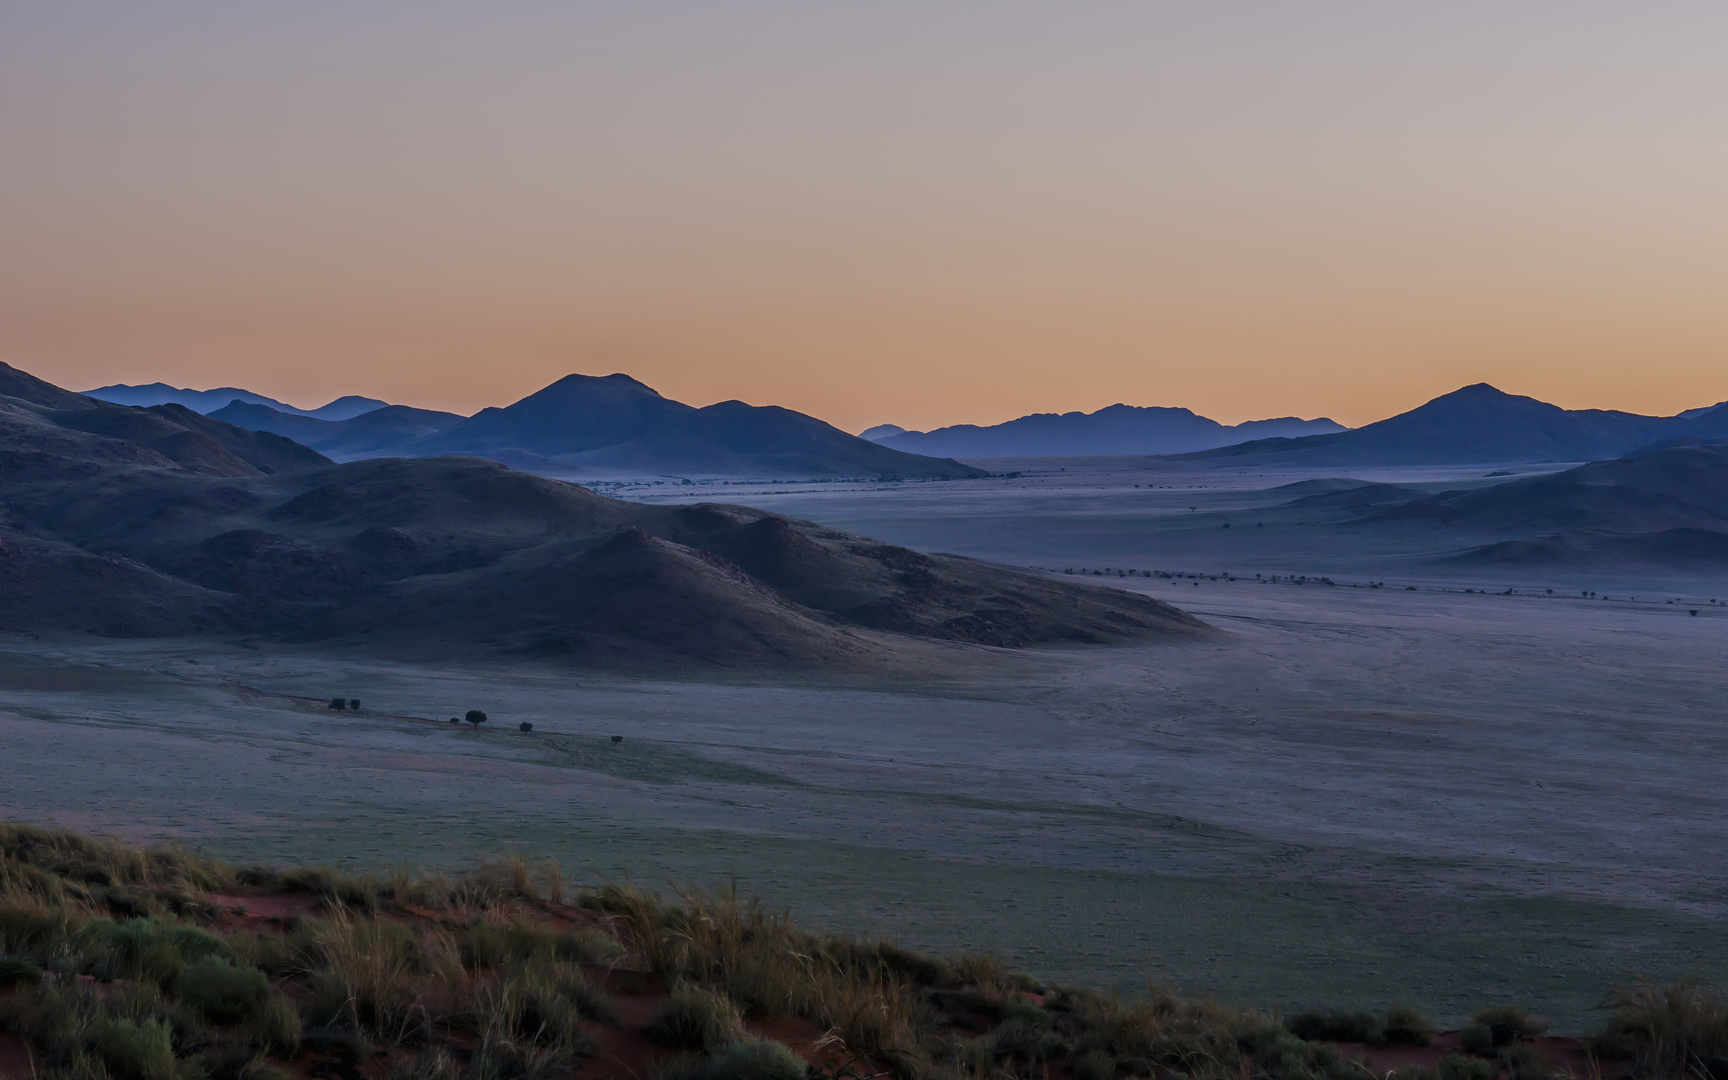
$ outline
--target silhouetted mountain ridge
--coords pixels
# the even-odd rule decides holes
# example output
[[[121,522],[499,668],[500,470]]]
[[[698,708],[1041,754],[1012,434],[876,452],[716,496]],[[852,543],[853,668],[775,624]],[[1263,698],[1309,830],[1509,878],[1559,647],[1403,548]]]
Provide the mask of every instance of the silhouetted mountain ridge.
[[[1077,456],[1129,454],[1169,454],[1202,450],[1260,437],[1304,435],[1345,430],[1328,419],[1307,420],[1285,417],[1227,426],[1181,407],[1140,407],[1116,404],[1089,414],[1080,412],[1033,414],[992,426],[956,425],[925,432],[890,430],[894,425],[880,425],[864,434],[884,445],[911,452],[966,457]]]
[[[1441,396],[1407,412],[1350,431],[1292,439],[1264,439],[1189,455],[1196,460],[1295,467],[1592,461],[1616,458],[1658,440],[1683,437],[1706,438],[1728,436],[1728,408],[1714,407],[1688,418],[1647,416],[1611,410],[1567,410],[1529,397],[1507,394],[1483,382]]]
[[[753,406],[734,400],[699,408],[669,399],[624,373],[600,377],[571,374],[508,406],[487,408],[469,418],[392,406],[325,428],[303,418],[260,412],[260,405],[232,405],[220,411],[223,420],[289,434],[339,458],[383,457],[476,456],[547,475],[616,472],[818,477],[973,478],[986,473],[954,461],[904,453],[853,436],[805,414],[775,406]]]
[[[114,384],[84,392],[84,396],[116,404],[146,407],[164,404],[177,404],[204,415],[209,415],[234,401],[265,406],[285,414],[340,422],[385,406],[387,402],[357,395],[346,395],[316,409],[302,410],[261,394],[234,387],[224,387],[202,391],[173,387],[163,382],[140,385]]]
[[[244,429],[173,404],[137,409],[83,398],[0,364],[0,630],[144,636],[239,633],[423,658],[532,657],[616,669],[889,673],[951,663],[964,645],[1017,647],[1047,642],[1095,643],[1206,634],[1204,624],[1150,597],[1029,575],[954,556],[929,555],[742,506],[641,506],[474,458],[380,459],[337,464],[279,435]],[[752,439],[747,420],[783,431],[787,416],[734,403],[705,412],[728,438]],[[613,381],[612,389],[645,401],[652,392]]]

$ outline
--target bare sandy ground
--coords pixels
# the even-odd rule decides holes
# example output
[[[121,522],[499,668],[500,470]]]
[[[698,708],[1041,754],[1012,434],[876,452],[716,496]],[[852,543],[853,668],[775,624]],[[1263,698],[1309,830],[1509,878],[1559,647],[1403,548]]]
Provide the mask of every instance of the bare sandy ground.
[[[507,847],[558,857],[569,870],[665,883],[735,881],[812,922],[893,933],[923,947],[990,947],[1049,977],[1132,988],[1144,977],[1272,1007],[1421,1005],[1449,1021],[1479,1004],[1515,1000],[1579,1031],[1607,988],[1631,975],[1719,977],[1728,964],[1728,739],[1723,730],[1728,608],[1550,596],[1533,580],[1508,597],[1399,553],[1352,550],[1335,529],[1293,524],[1246,529],[1258,547],[1219,548],[1224,530],[1192,524],[1204,515],[1254,508],[1253,487],[1141,488],[1128,478],[1031,493],[1009,481],[753,492],[744,500],[884,537],[1027,565],[1230,570],[1248,580],[1111,578],[1192,610],[1228,633],[1202,645],[1002,653],[991,671],[960,681],[837,688],[591,680],[539,668],[428,669],[199,642],[0,641],[0,814],[268,859],[448,864]],[[1340,586],[1256,583],[1254,573],[1328,573]],[[336,694],[363,699],[361,715],[335,714],[321,704]],[[493,717],[479,732],[445,722],[471,707]],[[1710,598],[1712,581],[1663,581]]]

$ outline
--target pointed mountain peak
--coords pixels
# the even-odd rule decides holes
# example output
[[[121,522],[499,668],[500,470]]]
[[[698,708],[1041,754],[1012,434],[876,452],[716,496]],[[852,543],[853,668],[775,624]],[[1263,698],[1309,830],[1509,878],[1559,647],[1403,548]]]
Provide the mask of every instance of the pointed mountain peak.
[[[663,398],[657,391],[627,374],[615,373],[604,376],[594,376],[578,373],[571,373],[550,384],[531,397],[555,392],[560,395],[576,392],[592,392],[598,390],[633,393],[656,398]]]

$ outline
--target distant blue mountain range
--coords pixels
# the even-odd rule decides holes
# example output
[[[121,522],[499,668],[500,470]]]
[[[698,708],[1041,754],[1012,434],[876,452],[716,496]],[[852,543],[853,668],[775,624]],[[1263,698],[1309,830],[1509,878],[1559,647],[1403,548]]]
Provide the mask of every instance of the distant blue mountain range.
[[[1310,420],[1288,417],[1225,425],[1184,408],[1131,406],[1118,403],[1092,413],[1033,414],[993,426],[957,425],[926,432],[907,431],[894,425],[880,425],[864,432],[861,437],[907,452],[955,457],[1008,457],[1186,453],[1211,449],[1264,438],[1290,438],[1346,431],[1345,427],[1325,418]]]
[[[1728,439],[1728,403],[1687,411],[1671,417],[1656,417],[1611,410],[1569,410],[1525,396],[1507,394],[1486,383],[1477,383],[1438,397],[1405,413],[1352,430],[1297,438],[1262,438],[1195,454],[1198,459],[1303,467],[1492,463],[1581,462],[1606,460],[1665,443],[1707,443]]]
[[[505,408],[489,408],[467,417],[348,395],[316,410],[300,410],[244,389],[184,390],[161,384],[102,387],[87,394],[118,405],[179,405],[241,427],[280,434],[342,461],[360,457],[463,455],[484,457],[531,471],[559,474],[599,470],[750,475],[967,477],[980,471],[947,459],[1189,453],[1201,459],[1304,467],[1378,465],[1596,461],[1664,445],[1728,441],[1728,402],[1660,418],[1609,410],[1570,410],[1480,384],[1464,387],[1401,414],[1352,430],[1325,419],[1276,418],[1228,426],[1181,408],[1111,406],[1093,413],[1035,414],[990,427],[959,425],[922,433],[884,424],[853,437],[803,413],[733,401],[697,408],[666,398],[624,374],[598,378],[573,374]]]
[[[163,382],[140,385],[114,384],[82,392],[86,396],[116,404],[144,407],[176,403],[203,415],[208,415],[237,400],[249,404],[266,406],[279,412],[331,421],[343,421],[383,407],[389,403],[380,400],[354,395],[344,396],[314,410],[302,410],[269,397],[238,388],[228,387],[200,391],[173,387]]]

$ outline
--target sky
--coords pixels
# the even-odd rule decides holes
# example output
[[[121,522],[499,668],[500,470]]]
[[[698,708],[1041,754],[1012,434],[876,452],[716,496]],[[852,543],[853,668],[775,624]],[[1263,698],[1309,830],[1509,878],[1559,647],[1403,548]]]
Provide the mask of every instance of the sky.
[[[217,3],[0,0],[0,359],[75,390],[115,382],[242,386],[307,408],[349,392],[464,413],[514,400],[567,373],[627,372],[680,401],[787,405],[853,431],[882,422],[920,428],[1125,404],[1185,406],[1225,422],[1291,414],[1361,425],[1477,380],[1560,404],[1666,414],[1728,398],[1728,4],[1582,0],[983,2],[373,2]]]

